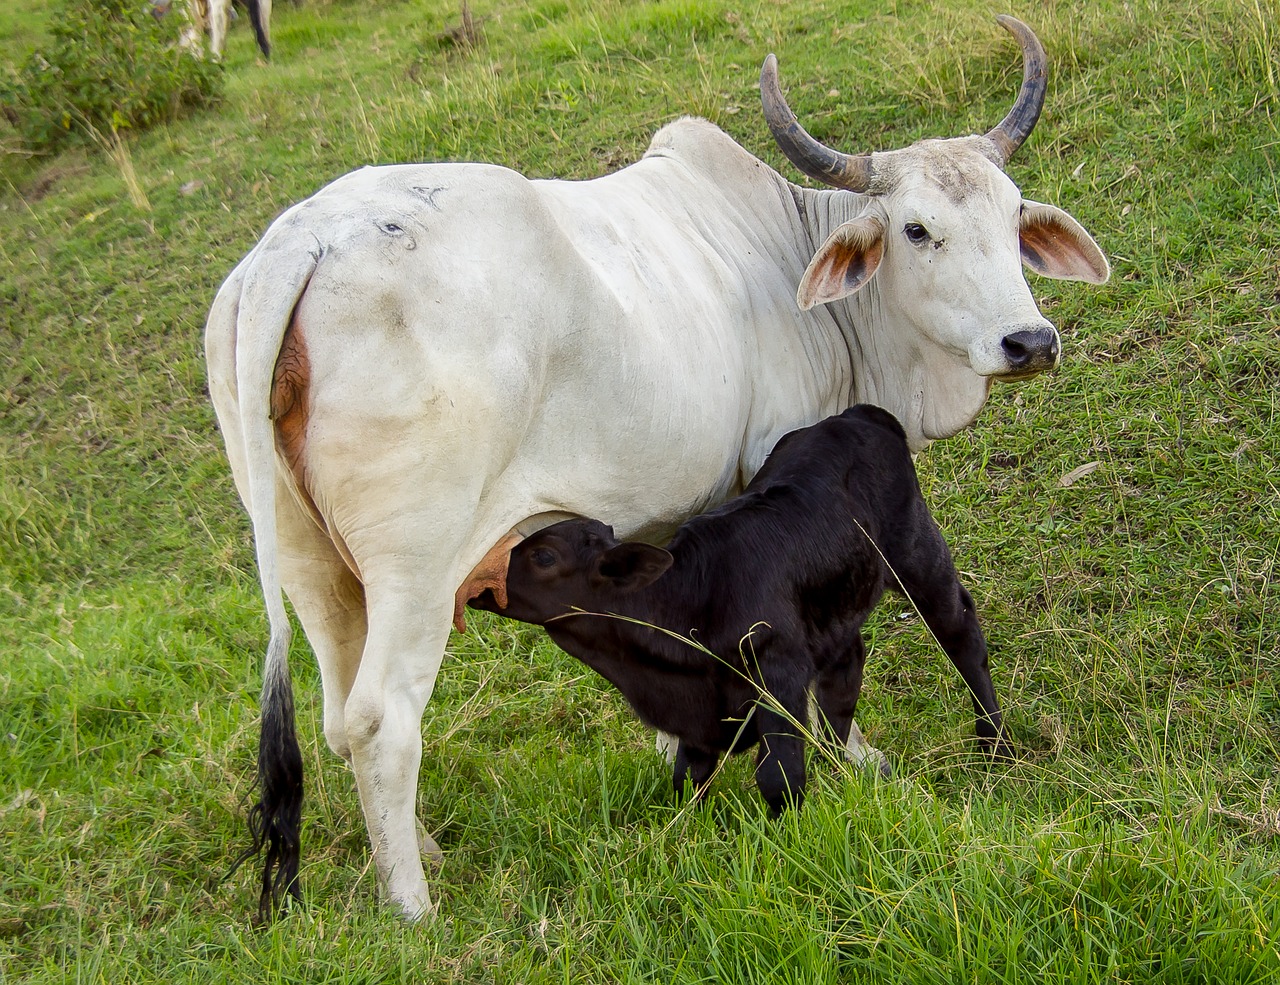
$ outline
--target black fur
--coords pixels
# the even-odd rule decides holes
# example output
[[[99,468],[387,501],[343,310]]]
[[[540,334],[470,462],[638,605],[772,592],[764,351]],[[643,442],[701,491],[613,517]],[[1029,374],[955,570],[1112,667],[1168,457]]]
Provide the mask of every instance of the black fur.
[[[511,553],[507,607],[499,611],[490,591],[473,601],[475,606],[546,627],[554,642],[614,683],[645,722],[679,738],[674,780],[678,792],[688,778],[699,790],[708,780],[721,753],[758,746],[756,780],[773,812],[802,802],[806,771],[800,726],[807,722],[808,690],[813,687],[824,727],[842,744],[847,740],[861,684],[865,653],[859,629],[887,587],[908,594],[971,690],[981,745],[998,754],[1009,754],[972,598],[960,583],[946,544],[922,497],[901,426],[890,414],[876,407],[861,406],[784,437],[742,495],[682,526],[666,549],[617,542],[610,528],[595,520],[571,520],[549,526],[521,542]],[[650,626],[691,637],[709,654]]]
[[[260,7],[258,0],[235,0],[236,3],[244,6],[249,16],[250,22],[254,31],[257,43],[265,59],[270,59],[270,48],[262,18]]]
[[[268,682],[263,694],[258,762],[259,801],[249,810],[248,823],[251,840],[250,848],[234,862],[232,872],[245,861],[265,852],[258,912],[259,923],[268,923],[288,895],[301,902],[298,880],[301,818],[303,795],[303,762],[296,734],[291,684],[286,669],[282,686]]]

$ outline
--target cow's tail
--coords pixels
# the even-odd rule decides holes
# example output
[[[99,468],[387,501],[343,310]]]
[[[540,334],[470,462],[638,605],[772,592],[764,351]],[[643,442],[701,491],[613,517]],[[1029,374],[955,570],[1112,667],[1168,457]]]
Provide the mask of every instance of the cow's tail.
[[[264,16],[260,0],[243,0],[259,47],[263,54],[265,59],[270,60],[269,22],[266,18],[269,17],[270,4],[267,5],[267,14]]]
[[[276,507],[277,467],[274,426],[270,416],[270,397],[275,367],[284,335],[322,253],[312,244],[299,250],[295,233],[265,239],[247,270],[239,306],[236,348],[236,375],[258,569],[270,626],[270,637],[264,666],[258,767],[259,800],[248,813],[252,845],[241,860],[265,852],[259,907],[259,919],[267,922],[288,896],[300,899],[298,877],[304,764],[297,738],[288,654],[292,632],[284,604],[280,570]]]

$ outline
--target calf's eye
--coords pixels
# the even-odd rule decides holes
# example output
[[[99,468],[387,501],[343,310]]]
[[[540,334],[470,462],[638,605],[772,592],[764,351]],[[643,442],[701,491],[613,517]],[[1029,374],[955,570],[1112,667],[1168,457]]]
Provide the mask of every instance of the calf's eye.
[[[904,234],[908,240],[914,245],[921,245],[928,241],[930,237],[926,228],[918,223],[912,222],[906,224],[904,228]]]
[[[533,551],[531,555],[531,559],[534,565],[541,568],[549,568],[555,565],[556,561],[556,557],[553,552],[545,548],[540,548]]]

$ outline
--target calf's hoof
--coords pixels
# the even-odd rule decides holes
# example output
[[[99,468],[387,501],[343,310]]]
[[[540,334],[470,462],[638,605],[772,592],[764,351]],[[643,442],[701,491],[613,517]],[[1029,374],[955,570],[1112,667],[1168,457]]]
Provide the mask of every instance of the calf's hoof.
[[[997,741],[983,740],[982,747],[993,760],[1009,763],[1016,761],[1018,757],[1016,750],[1006,739],[1002,738]]]

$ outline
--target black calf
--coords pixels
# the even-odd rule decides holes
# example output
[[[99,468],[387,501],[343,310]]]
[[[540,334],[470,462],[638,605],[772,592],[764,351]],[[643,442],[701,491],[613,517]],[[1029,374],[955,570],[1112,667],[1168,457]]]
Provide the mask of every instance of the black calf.
[[[510,553],[507,608],[499,610],[490,591],[472,605],[545,627],[555,643],[615,684],[645,723],[679,737],[674,780],[678,792],[687,777],[700,791],[721,755],[758,745],[756,780],[773,812],[803,800],[805,768],[801,727],[807,720],[809,690],[813,689],[824,726],[845,744],[860,691],[865,653],[859,629],[887,587],[907,593],[971,690],[980,744],[996,754],[1009,754],[987,664],[986,646],[970,595],[960,583],[947,547],[923,500],[902,429],[891,415],[876,407],[860,406],[784,437],[742,495],[682,526],[666,550],[641,543],[618,543],[610,527],[591,519],[569,520],[547,527],[518,544]],[[706,653],[669,634],[693,637]]]

